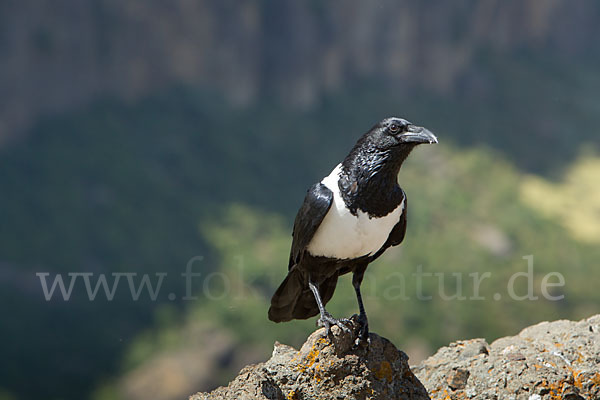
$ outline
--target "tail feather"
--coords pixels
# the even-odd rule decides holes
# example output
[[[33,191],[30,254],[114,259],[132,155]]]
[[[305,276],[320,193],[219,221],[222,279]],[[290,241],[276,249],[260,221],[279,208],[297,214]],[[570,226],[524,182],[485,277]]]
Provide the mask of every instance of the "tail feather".
[[[269,309],[268,316],[271,321],[278,322],[284,322],[293,319],[293,311],[299,299],[302,295],[303,290],[306,285],[300,272],[296,268],[292,268],[271,299],[271,305]]]
[[[319,314],[319,310],[313,294],[309,287],[307,282],[300,270],[294,267],[290,271],[271,299],[271,305],[268,314],[270,320],[276,322],[282,322],[289,321],[293,319],[306,319]],[[338,277],[337,273],[328,278],[319,285],[319,291],[324,305],[330,300],[334,293]]]

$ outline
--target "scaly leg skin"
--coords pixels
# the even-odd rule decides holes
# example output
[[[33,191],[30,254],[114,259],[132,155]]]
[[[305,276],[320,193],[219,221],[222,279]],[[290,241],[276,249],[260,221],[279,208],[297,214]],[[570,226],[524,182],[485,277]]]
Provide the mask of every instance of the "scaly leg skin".
[[[316,285],[309,281],[309,287],[313,293],[319,309],[320,313],[320,317],[317,323],[320,326],[326,328],[326,337],[329,335],[331,326],[335,325],[339,327],[344,332],[350,333],[350,329],[344,324],[348,320],[339,320],[332,317],[325,309],[320,296],[318,289]]]
[[[367,317],[362,300],[360,289],[361,281],[362,283],[363,273],[355,273],[353,276],[353,283],[358,301],[360,314],[359,315],[359,321],[360,327],[359,334],[354,344],[354,348],[356,348],[362,343],[370,344],[368,321]]]

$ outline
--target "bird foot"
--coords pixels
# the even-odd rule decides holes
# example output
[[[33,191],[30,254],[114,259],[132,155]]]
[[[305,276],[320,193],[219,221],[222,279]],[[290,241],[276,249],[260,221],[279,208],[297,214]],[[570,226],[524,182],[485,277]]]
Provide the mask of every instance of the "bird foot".
[[[359,332],[357,337],[354,342],[353,349],[358,348],[361,344],[365,343],[368,345],[370,342],[368,322],[366,315],[360,315],[358,319],[360,326]]]
[[[329,336],[331,326],[335,325],[339,327],[343,331],[350,334],[351,330],[344,324],[352,322],[347,319],[337,319],[333,318],[330,314],[326,312],[326,313],[322,314],[317,323],[318,326],[325,327],[326,331],[325,336]]]

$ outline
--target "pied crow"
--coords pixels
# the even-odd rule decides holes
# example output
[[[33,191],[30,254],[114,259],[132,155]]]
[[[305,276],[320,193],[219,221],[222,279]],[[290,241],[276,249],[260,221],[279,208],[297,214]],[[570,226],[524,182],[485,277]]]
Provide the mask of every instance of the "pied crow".
[[[324,179],[310,188],[295,218],[287,276],[273,295],[268,315],[271,321],[282,322],[297,319],[307,319],[320,313],[318,324],[326,328],[327,335],[331,326],[336,325],[346,331],[350,330],[343,323],[347,321],[333,318],[324,308],[333,295],[339,275],[353,272],[352,282],[358,299],[360,330],[357,343],[368,339],[368,322],[361,296],[360,287],[367,266],[391,246],[399,245],[405,236],[407,220],[407,198],[397,181],[397,175],[403,162],[416,145],[424,143],[437,143],[437,137],[426,129],[401,118],[392,117],[382,120],[360,138],[345,159]]]

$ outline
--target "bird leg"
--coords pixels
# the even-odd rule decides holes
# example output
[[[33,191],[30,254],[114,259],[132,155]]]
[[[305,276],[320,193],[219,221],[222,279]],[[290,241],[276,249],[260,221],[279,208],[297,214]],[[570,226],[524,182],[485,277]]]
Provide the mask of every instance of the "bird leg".
[[[342,331],[350,333],[350,329],[344,324],[344,320],[339,320],[332,317],[330,313],[325,310],[324,306],[319,293],[317,286],[310,281],[309,282],[309,287],[313,293],[319,309],[320,313],[320,317],[317,323],[320,326],[326,328],[326,336],[329,336],[331,326],[334,325],[338,326]]]
[[[354,272],[352,282],[353,286],[355,290],[358,302],[360,315],[359,315],[360,330],[357,340],[356,338],[355,346],[357,346],[362,342],[369,342],[369,332],[368,321],[366,313],[364,307],[360,290],[360,286],[362,282],[364,274],[365,268]]]

